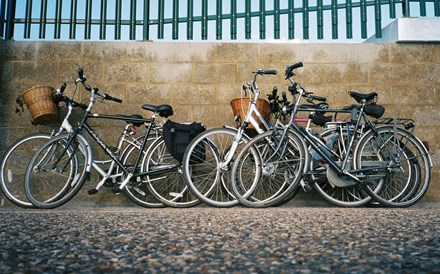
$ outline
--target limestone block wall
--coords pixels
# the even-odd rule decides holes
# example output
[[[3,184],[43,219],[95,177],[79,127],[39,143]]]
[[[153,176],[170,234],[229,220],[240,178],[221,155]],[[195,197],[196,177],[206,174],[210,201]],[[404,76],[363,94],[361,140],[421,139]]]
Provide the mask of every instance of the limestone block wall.
[[[351,90],[362,92],[378,92],[380,104],[386,107],[386,116],[410,117],[417,122],[416,134],[423,140],[428,141],[434,162],[433,177],[425,200],[440,199],[440,134],[440,44],[336,44],[250,43],[132,42],[4,42],[0,44],[0,113],[0,154],[4,152],[7,146],[22,135],[43,128],[30,124],[30,117],[27,111],[20,116],[15,113],[16,104],[15,99],[25,90],[36,84],[58,87],[64,82],[68,83],[67,94],[72,95],[74,91],[73,78],[77,77],[76,71],[79,66],[83,68],[89,84],[109,94],[124,100],[123,104],[108,102],[97,107],[95,112],[106,113],[142,114],[146,117],[150,114],[140,108],[142,104],[171,104],[176,114],[170,119],[181,122],[202,121],[210,128],[234,124],[230,101],[241,94],[242,83],[252,79],[252,71],[260,68],[279,70],[278,75],[260,77],[259,82],[263,97],[276,85],[280,91],[287,89],[288,84],[283,78],[285,66],[301,61],[305,66],[297,70],[297,80],[307,90],[328,98],[329,105],[336,107],[348,105],[354,102],[346,93]],[[114,123],[96,123],[106,138],[114,138]],[[87,94],[83,89],[79,89],[75,98],[87,99]]]

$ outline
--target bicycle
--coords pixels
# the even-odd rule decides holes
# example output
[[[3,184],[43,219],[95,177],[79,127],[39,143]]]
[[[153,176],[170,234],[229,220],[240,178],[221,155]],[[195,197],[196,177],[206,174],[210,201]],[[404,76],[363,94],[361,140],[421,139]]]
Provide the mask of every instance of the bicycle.
[[[257,84],[257,77],[265,75],[277,75],[277,70],[267,70],[259,69],[253,73],[253,79],[250,83],[246,83],[242,86],[246,94],[249,90],[248,110],[244,117],[239,116],[235,117],[238,124],[238,128],[226,126],[219,128],[210,129],[198,135],[187,147],[182,164],[184,178],[189,189],[199,200],[208,205],[215,207],[230,207],[238,204],[230,189],[229,174],[230,165],[234,160],[235,154],[239,151],[242,144],[247,143],[250,137],[245,130],[252,124],[254,131],[258,134],[263,133],[272,127],[265,119],[257,108],[257,104],[260,94],[260,90]],[[281,101],[274,90],[269,96],[272,113],[281,113],[282,106],[286,103],[285,98]],[[200,155],[203,151],[204,159],[197,159],[196,155]],[[278,122],[280,117],[276,117]]]
[[[324,161],[335,175],[334,181],[358,186],[369,196],[376,201],[387,206],[397,206],[401,207],[413,205],[424,196],[429,185],[432,164],[427,149],[419,139],[414,136],[411,127],[403,128],[393,125],[376,125],[367,117],[374,112],[376,93],[362,94],[350,91],[350,95],[361,105],[349,110],[343,110],[339,112],[351,111],[354,128],[352,136],[348,138],[348,152],[342,158],[318,138],[294,122],[301,98],[308,93],[291,78],[295,75],[288,66],[285,75],[292,85],[292,91],[298,96],[288,125],[283,128],[276,128],[258,136],[249,141],[238,155],[232,167],[231,177],[232,187],[235,196],[241,204],[251,207],[265,207],[274,205],[291,195],[299,185],[300,181],[308,175],[308,165],[310,158],[307,152],[310,146]],[[268,199],[256,200],[252,198],[257,191],[261,197],[268,187],[266,181],[277,179],[282,187],[264,195]],[[360,130],[362,124],[365,125],[366,131]],[[275,196],[271,196],[275,192],[279,193]]]
[[[172,106],[166,105],[153,106],[145,103],[141,108],[153,112],[150,120],[139,117],[129,117],[122,115],[112,115],[92,114],[91,111],[96,101],[96,97],[121,103],[123,101],[107,94],[102,94],[96,89],[85,84],[86,78],[83,74],[83,69],[78,69],[79,78],[74,83],[81,83],[90,94],[90,100],[88,105],[82,105],[84,113],[77,127],[73,128],[67,119],[62,122],[68,133],[63,133],[51,139],[40,147],[30,162],[26,171],[25,189],[27,197],[34,206],[41,208],[54,208],[62,205],[75,196],[86,180],[90,178],[90,173],[92,168],[98,172],[102,178],[94,189],[88,190],[89,195],[97,192],[99,188],[109,183],[115,193],[124,191],[131,200],[140,205],[150,207],[149,202],[141,199],[137,196],[146,198],[148,193],[140,188],[155,188],[152,183],[154,177],[169,174],[178,173],[179,164],[174,162],[162,163],[154,170],[145,170],[149,163],[146,159],[151,159],[150,155],[159,150],[160,146],[155,146],[156,150],[152,149],[153,145],[163,141],[159,128],[154,121],[158,117],[167,118],[173,114]],[[119,155],[119,148],[114,148],[106,144],[87,122],[91,118],[98,118],[118,120],[128,120],[133,123],[145,124],[147,128],[147,134],[137,143],[133,143],[124,155]],[[83,129],[97,143],[110,158],[107,162],[111,164],[108,170],[101,169],[94,159],[90,143],[82,134]],[[186,194],[186,187],[183,182],[174,200],[182,201]],[[48,187],[41,190],[40,184],[47,183]],[[68,103],[72,103],[70,99],[64,95],[63,99]],[[167,151],[161,150],[161,155],[165,155]],[[191,203],[199,202],[191,198]],[[149,142],[153,136],[154,142]],[[151,135],[154,130],[155,136]],[[57,194],[52,195],[51,191]],[[188,200],[182,202],[186,204]]]

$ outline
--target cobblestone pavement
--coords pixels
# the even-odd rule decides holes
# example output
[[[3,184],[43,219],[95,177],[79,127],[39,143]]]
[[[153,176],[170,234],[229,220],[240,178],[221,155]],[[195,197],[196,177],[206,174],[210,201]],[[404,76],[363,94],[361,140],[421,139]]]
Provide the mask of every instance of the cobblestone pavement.
[[[321,272],[344,273],[440,273],[440,208],[427,206],[404,209],[367,208],[351,209],[327,207],[288,206],[268,209],[255,209],[239,208],[221,209],[202,207],[186,209],[147,209],[132,207],[102,208],[74,207],[49,210],[0,209],[0,273],[201,273],[317,273]]]

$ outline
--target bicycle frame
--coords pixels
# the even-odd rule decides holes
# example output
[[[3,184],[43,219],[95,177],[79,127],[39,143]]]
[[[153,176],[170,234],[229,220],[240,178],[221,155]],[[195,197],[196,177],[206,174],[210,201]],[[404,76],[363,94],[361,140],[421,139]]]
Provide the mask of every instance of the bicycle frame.
[[[340,176],[346,175],[358,183],[362,183],[367,176],[358,174],[375,170],[383,170],[394,167],[394,165],[398,165],[400,156],[398,140],[396,138],[396,132],[394,135],[394,151],[389,151],[389,147],[385,147],[392,156],[393,154],[393,160],[389,163],[385,163],[382,165],[376,165],[355,170],[351,170],[347,169],[351,154],[347,153],[344,158],[341,166],[326,153],[326,151],[333,153],[322,141],[316,138],[313,138],[313,135],[304,128],[295,123],[294,117],[298,111],[299,103],[305,91],[301,87],[297,89],[298,97],[295,103],[291,118],[283,133],[282,140],[286,137],[288,131],[291,130],[298,133],[304,140],[306,144],[312,148],[315,152],[319,154],[326,163]],[[352,116],[352,123],[354,123],[353,129],[353,133],[349,141],[347,149],[349,152],[353,151],[354,146],[354,142],[358,136],[361,126],[361,120],[364,120],[366,128],[374,132],[378,131],[372,122],[368,118],[364,112],[365,102],[363,102],[362,106],[355,115]],[[321,111],[342,113],[343,112],[348,113],[348,111],[340,110],[330,110],[326,109]],[[290,82],[294,85],[297,84],[289,77]],[[281,148],[282,142],[279,142],[277,150]],[[380,141],[383,143],[387,142],[380,137]]]
[[[254,98],[249,98],[249,107],[244,119],[244,121],[238,128],[238,130],[230,149],[223,160],[219,164],[220,170],[227,170],[228,166],[232,160],[238,147],[241,142],[246,129],[250,124],[252,125],[258,134],[260,134],[272,128],[265,120],[261,114],[258,110],[256,106],[260,92],[259,88],[256,83],[256,77],[260,74],[256,73],[250,86],[251,91],[255,94]],[[254,115],[256,116],[258,120],[254,119]]]

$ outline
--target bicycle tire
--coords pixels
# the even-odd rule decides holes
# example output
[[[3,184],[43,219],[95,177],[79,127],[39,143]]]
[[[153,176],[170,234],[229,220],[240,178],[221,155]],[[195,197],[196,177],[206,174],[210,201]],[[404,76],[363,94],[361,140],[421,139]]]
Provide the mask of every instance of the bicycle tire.
[[[129,182],[123,189],[124,194],[134,203],[143,207],[150,208],[161,208],[165,206],[165,205],[156,199],[149,191],[145,183]],[[141,145],[143,141],[144,137],[138,137],[135,143],[130,143],[124,150],[121,156],[121,160],[124,165],[125,166],[130,169],[134,169],[134,163],[138,154]],[[151,145],[158,137],[154,136],[147,139],[147,144],[145,148],[143,153],[145,156],[148,150]],[[138,170],[141,170],[140,165]],[[123,181],[123,177],[121,181]]]
[[[225,207],[231,207],[239,204],[238,200],[234,197],[231,187],[230,172],[231,163],[225,168],[220,168],[220,163],[228,153],[234,140],[237,136],[237,129],[227,128],[215,128],[206,131],[198,135],[187,147],[182,164],[183,172],[185,181],[189,189],[200,201],[209,206],[222,208]],[[204,154],[205,159],[196,159],[195,155]],[[242,142],[247,143],[249,139],[246,135],[243,135]],[[242,145],[240,144],[236,151],[240,150]],[[204,153],[200,153],[196,150],[204,150]]]
[[[312,172],[310,172],[312,180],[312,185],[313,187],[323,199],[332,204],[341,207],[359,207],[367,204],[371,201],[371,197],[364,192],[358,185],[342,187],[339,187],[331,183],[327,179],[327,166],[322,164],[319,160],[314,160],[312,156],[309,167]],[[343,136],[341,136],[341,132],[338,130],[332,129],[334,130],[328,130],[320,134],[321,137],[326,138],[336,133],[338,137],[334,140],[333,147],[333,151],[337,153],[340,159],[344,159],[345,155],[350,152],[346,151],[347,143],[346,145],[347,131],[346,129],[342,131]],[[311,151],[312,154],[317,152]],[[317,173],[320,171],[321,169],[321,173]]]
[[[86,177],[86,169],[89,156],[87,152],[86,145],[80,138],[75,138],[71,144],[67,147],[67,141],[69,140],[70,134],[62,134],[51,139],[41,146],[30,161],[26,171],[25,187],[26,195],[29,200],[35,207],[43,209],[52,209],[60,206],[68,202],[78,193],[85,181]],[[66,147],[66,153],[62,153]],[[58,165],[54,166],[55,162]]]
[[[303,141],[295,132],[291,131],[282,139],[282,132],[278,130],[271,130],[251,139],[239,154],[233,164],[231,173],[232,189],[237,200],[243,205],[247,207],[257,208],[274,206],[284,201],[288,198],[293,198],[292,195],[299,187],[304,169],[306,158],[305,145]]]
[[[181,163],[172,156],[168,150],[164,140],[161,136],[152,144],[142,163],[143,172],[149,172],[160,171],[161,168],[165,170],[157,174],[153,174],[146,176],[146,185],[149,191],[154,197],[165,205],[171,207],[184,208],[196,206],[202,202],[189,191],[182,174]]]
[[[51,137],[51,133],[37,132],[25,136],[19,139],[12,144],[5,153],[2,159],[0,170],[1,170],[1,189],[5,197],[14,205],[25,208],[33,208],[34,206],[27,199],[25,191],[25,175],[28,164],[39,147]]]
[[[427,150],[421,141],[406,130],[389,126],[378,127],[377,132],[370,132],[361,138],[354,152],[355,162],[355,168],[358,169],[366,165],[367,161],[375,160],[390,161],[395,157],[390,155],[391,149],[395,148],[399,153],[402,158],[398,167],[389,170],[385,178],[381,179],[381,186],[377,192],[373,190],[377,182],[367,182],[364,188],[367,193],[376,201],[384,206],[393,207],[408,207],[417,203],[425,194],[429,186],[431,173],[431,165]],[[391,141],[397,139],[397,141]]]

